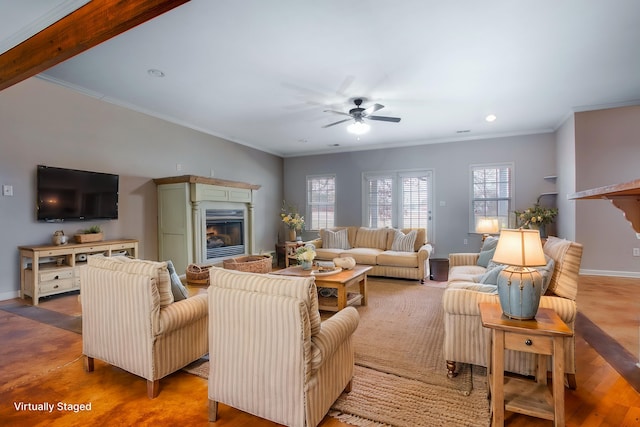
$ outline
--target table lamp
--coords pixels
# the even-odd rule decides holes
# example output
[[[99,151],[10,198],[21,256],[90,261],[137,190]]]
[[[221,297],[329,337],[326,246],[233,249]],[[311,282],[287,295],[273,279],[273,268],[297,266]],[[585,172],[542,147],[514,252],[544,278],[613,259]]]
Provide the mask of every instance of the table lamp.
[[[499,298],[503,314],[509,318],[522,320],[533,319],[537,312],[541,295],[543,279],[540,273],[532,267],[547,265],[538,230],[521,229],[502,229],[493,259],[495,263],[509,265],[501,271],[497,282]]]
[[[499,226],[498,219],[494,218],[483,218],[478,220],[476,227],[476,231],[479,233],[482,233],[482,242],[491,234],[496,234],[499,230]]]

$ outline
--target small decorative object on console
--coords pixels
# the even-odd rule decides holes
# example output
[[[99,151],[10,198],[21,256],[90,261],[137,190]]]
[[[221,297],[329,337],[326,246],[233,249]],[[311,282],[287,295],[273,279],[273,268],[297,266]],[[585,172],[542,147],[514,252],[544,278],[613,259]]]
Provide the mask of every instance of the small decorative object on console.
[[[356,264],[355,258],[351,257],[337,257],[333,259],[333,264],[334,262],[335,266],[339,267],[345,270],[349,270],[354,268]]]
[[[54,233],[52,237],[52,243],[55,245],[63,245],[67,243],[68,241],[68,236],[65,236],[63,231],[61,230],[54,232]]]
[[[90,242],[103,241],[104,235],[99,225],[95,225],[83,230],[82,230],[77,234],[74,237],[77,243],[85,243]]]

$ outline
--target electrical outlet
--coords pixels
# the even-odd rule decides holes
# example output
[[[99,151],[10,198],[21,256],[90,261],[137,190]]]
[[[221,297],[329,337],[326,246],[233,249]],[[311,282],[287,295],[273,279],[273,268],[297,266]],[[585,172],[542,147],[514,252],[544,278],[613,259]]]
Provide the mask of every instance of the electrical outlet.
[[[468,239],[465,238],[463,241],[464,245],[468,245]]]
[[[633,248],[633,256],[636,257],[640,257],[640,248]]]
[[[3,195],[6,196],[13,196],[13,186],[9,185],[3,185],[2,189],[3,191]]]

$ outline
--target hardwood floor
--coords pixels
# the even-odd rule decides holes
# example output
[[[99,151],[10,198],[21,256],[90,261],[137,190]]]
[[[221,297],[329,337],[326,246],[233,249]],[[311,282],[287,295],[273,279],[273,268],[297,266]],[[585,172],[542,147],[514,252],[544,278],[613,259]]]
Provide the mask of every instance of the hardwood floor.
[[[89,374],[82,370],[82,342],[79,334],[1,310],[2,307],[22,300],[0,301],[0,358],[3,362],[0,372],[0,425],[20,426],[151,425],[207,425],[207,382],[203,379],[180,371],[162,380],[160,396],[152,401],[146,397],[146,381],[98,360],[95,371]],[[567,426],[640,426],[640,394],[584,338],[579,326],[577,332],[577,390],[564,390]],[[637,359],[638,329],[638,279],[581,277],[578,307],[595,323],[612,336]],[[229,427],[252,426],[262,427],[277,425],[220,404],[218,422],[209,425]],[[74,316],[81,314],[77,294],[42,299],[42,308]],[[20,402],[35,404],[45,402],[74,404],[91,403],[91,411],[61,411],[56,409],[50,413],[15,409]],[[507,412],[507,426],[551,426],[552,422]],[[326,427],[349,426],[326,416],[320,426]],[[191,289],[195,294],[203,289]]]

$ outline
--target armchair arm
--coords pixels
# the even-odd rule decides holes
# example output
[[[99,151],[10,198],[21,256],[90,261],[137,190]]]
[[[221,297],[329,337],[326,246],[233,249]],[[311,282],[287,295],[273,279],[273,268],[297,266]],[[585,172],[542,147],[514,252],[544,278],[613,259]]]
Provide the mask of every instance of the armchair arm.
[[[199,294],[189,298],[175,302],[161,309],[160,314],[158,329],[155,333],[159,335],[178,330],[191,323],[208,315],[207,294]]]
[[[456,266],[465,265],[476,265],[479,257],[479,253],[450,253],[449,256],[449,268]]]
[[[481,302],[492,302],[497,303],[499,302],[499,298],[497,294],[486,293],[473,290],[450,288],[446,288],[443,294],[443,308],[445,313],[460,315],[480,316],[480,313],[478,305]]]
[[[433,248],[431,244],[427,243],[420,247],[420,248],[417,253],[419,261],[423,261],[428,259],[433,250]]]
[[[311,369],[315,371],[345,342],[355,331],[359,323],[359,314],[354,307],[346,307],[328,319],[322,322],[320,332],[311,338],[312,344],[312,354]]]

